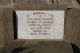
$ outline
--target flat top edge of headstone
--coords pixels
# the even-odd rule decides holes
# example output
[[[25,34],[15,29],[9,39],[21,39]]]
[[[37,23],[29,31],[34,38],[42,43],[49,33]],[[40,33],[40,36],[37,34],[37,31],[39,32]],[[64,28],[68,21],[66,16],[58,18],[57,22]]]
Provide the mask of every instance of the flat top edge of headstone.
[[[26,3],[28,4],[16,4],[12,7],[16,10],[55,10],[53,9],[57,10],[60,9],[58,10],[63,10],[67,9],[67,5],[59,5],[47,4],[42,3],[38,4],[30,4]]]

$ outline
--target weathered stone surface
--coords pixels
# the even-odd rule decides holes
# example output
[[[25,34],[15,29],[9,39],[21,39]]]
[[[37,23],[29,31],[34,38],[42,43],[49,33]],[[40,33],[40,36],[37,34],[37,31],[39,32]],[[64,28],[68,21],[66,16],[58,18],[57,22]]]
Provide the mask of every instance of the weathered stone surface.
[[[3,46],[7,45],[9,42],[13,40],[13,34],[14,36],[13,31],[13,20],[12,15],[13,17],[12,13],[13,13],[11,8],[1,7],[0,8],[0,45]]]
[[[72,48],[70,44],[65,42],[59,42],[55,41],[49,42],[45,41],[47,42],[42,41],[44,42],[38,42],[40,43],[33,45],[27,46],[26,45],[27,49],[19,53],[27,53],[25,52],[30,53],[28,52],[37,53],[73,53],[73,52]]]
[[[72,2],[70,1],[72,0],[56,0],[58,1],[58,5],[67,5],[68,8],[72,8],[73,6]]]
[[[67,22],[67,23],[66,27],[67,25],[66,30],[66,36],[68,37],[64,38],[69,41],[67,42],[72,42],[78,46],[80,47],[80,10],[75,8],[76,9],[69,9],[67,12],[67,20],[66,18]]]
[[[8,46],[7,51],[9,53],[30,53],[28,52],[37,53],[45,53],[43,52],[48,53],[54,53],[52,52],[59,53],[73,53],[73,50],[71,44],[67,42],[63,41],[38,41],[32,42],[34,41],[30,42],[32,41],[25,41],[25,42],[21,40],[15,40],[17,41],[13,41],[13,43],[12,43]]]
[[[15,0],[14,3],[14,4],[23,3],[32,3],[30,4],[35,3],[43,3],[52,4],[52,0]]]
[[[59,4],[58,5],[47,5],[47,4],[42,4],[41,2],[40,4],[29,4],[28,2],[27,4],[21,4],[20,3],[15,5],[15,7],[14,7],[16,10],[54,10],[57,9],[60,10],[60,9],[67,9],[67,10],[64,11],[67,11],[67,14],[69,14],[69,15],[65,16],[65,26],[64,27],[65,27],[65,32],[64,33],[67,33],[64,35],[64,40],[69,40],[70,43],[70,40],[72,40],[72,39],[75,40],[76,37],[75,37],[75,35],[73,35],[73,34],[79,34],[77,32],[74,33],[73,29],[72,28],[73,28],[73,26],[75,24],[76,26],[74,26],[75,29],[76,29],[76,26],[78,26],[78,25],[76,25],[76,23],[78,23],[78,22],[75,23],[74,21],[75,21],[75,19],[76,17],[75,16],[77,16],[77,18],[79,19],[78,15],[79,15],[79,13],[74,14],[74,16],[70,17],[71,15],[73,15],[72,13],[70,14],[70,13],[68,13],[69,12],[69,9],[67,9],[68,7],[66,5],[68,5],[69,4],[70,5],[71,4],[71,1],[68,0],[66,3],[64,2],[64,0],[60,0],[60,2],[58,0]],[[73,34],[70,34],[70,30]],[[70,23],[72,24],[72,26],[69,26],[70,25]],[[75,13],[77,9],[75,9]],[[74,22],[74,23],[71,23],[71,22]],[[70,10],[72,10],[71,8]],[[66,30],[68,30],[67,32]],[[75,37],[74,39],[73,37]],[[73,6],[71,7],[72,8]],[[74,20],[73,17],[74,17]],[[80,30],[80,29],[77,29]],[[60,4],[62,4],[60,5]],[[65,4],[67,4],[65,5]],[[67,19],[69,19],[67,20]],[[71,21],[69,22],[69,21]],[[69,28],[69,27],[71,27]],[[60,3],[61,2],[61,3]],[[70,3],[69,2],[70,2]],[[33,7],[34,6],[34,7]],[[64,6],[65,6],[65,7]],[[73,10],[74,11],[74,10]],[[70,15],[70,16],[69,16]],[[79,27],[78,27],[79,28]],[[78,32],[79,32],[79,31]],[[69,39],[70,39],[70,40]]]
[[[80,8],[80,6],[78,2],[76,1],[78,0],[71,0],[73,5],[73,8]]]
[[[40,41],[36,42],[35,41],[35,40],[32,41],[31,39],[31,42],[27,40],[23,41],[16,41],[18,40],[12,41],[13,39],[14,34],[13,33],[13,20],[12,15],[13,17],[12,13],[12,9],[6,8],[0,8],[0,46],[8,46],[5,51],[5,53],[7,52],[10,53],[13,51],[15,51],[13,50],[20,47],[23,48],[25,47],[29,49],[25,49],[24,51],[21,51],[21,53],[31,52],[36,53],[45,53],[43,52],[47,53],[51,53],[49,52],[54,53],[52,52],[57,53],[73,53],[73,51],[70,43],[72,42],[74,44],[80,47],[80,23],[79,25],[80,19],[80,10],[78,9],[68,9],[68,11],[66,6],[65,4],[64,6],[65,2],[61,2],[64,4],[62,5],[63,4],[59,5],[54,5],[52,4],[48,5],[45,3],[34,4],[35,2],[31,4],[30,3],[24,4],[27,2],[23,3],[17,3],[18,1],[16,0],[15,4],[16,3],[14,6],[14,10],[60,10],[64,9],[65,10],[67,14],[66,15],[68,16],[65,16],[65,30],[64,34],[65,32],[64,40],[62,40],[66,42],[57,41],[45,42],[38,42]],[[0,52],[3,52],[3,50],[1,47]],[[19,1],[22,2],[21,0]],[[32,1],[27,1],[30,2]],[[68,4],[67,2],[66,4]]]
[[[7,5],[11,4],[11,0],[0,0],[0,5]]]
[[[4,53],[5,49],[5,47],[0,47],[0,53]]]

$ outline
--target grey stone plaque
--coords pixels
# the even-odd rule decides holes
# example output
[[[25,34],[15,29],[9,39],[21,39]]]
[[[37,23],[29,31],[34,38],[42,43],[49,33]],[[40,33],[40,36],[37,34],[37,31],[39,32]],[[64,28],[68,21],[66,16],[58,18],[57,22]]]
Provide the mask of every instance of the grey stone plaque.
[[[41,11],[37,10],[38,11],[34,10],[29,11],[25,10],[18,10],[16,11],[18,18],[18,39],[62,39],[63,41],[64,31],[64,17],[65,11],[63,10],[46,10],[48,11],[39,10]]]

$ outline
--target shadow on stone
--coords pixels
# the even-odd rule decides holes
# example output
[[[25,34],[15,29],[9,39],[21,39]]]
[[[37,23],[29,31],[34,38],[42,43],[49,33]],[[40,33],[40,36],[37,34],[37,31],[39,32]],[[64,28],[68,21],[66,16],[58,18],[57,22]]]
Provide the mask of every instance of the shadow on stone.
[[[19,47],[14,49],[13,49],[11,53],[18,53],[23,51],[27,49],[27,47]]]
[[[80,5],[80,0],[78,0],[77,1]]]
[[[72,43],[71,43],[74,53],[80,53],[80,48],[74,44]]]
[[[17,16],[15,11],[13,11],[13,21],[14,33],[14,39],[17,39],[17,27],[18,21]]]

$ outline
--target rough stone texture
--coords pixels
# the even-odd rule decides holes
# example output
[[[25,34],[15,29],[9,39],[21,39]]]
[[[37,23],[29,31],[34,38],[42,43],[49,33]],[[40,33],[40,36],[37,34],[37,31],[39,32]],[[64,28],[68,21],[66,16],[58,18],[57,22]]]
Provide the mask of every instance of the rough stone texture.
[[[34,4],[35,2],[31,4],[29,3],[25,4],[25,3],[17,3],[19,0],[18,1],[16,0],[16,4],[14,6],[14,10],[56,10],[54,9],[59,10],[65,9],[64,10],[68,11],[65,13],[67,13],[65,17],[65,33],[64,40],[62,41],[57,41],[45,42],[37,41],[37,43],[34,39],[33,42],[31,39],[31,43],[29,40],[21,41],[23,40],[18,40],[12,41],[13,39],[14,34],[13,33],[13,20],[12,15],[13,17],[12,13],[12,9],[8,8],[3,8],[5,7],[1,8],[0,9],[0,53],[2,52],[3,53],[3,51],[5,51],[4,53],[8,52],[9,53],[10,53],[16,49],[19,48],[23,48],[27,47],[26,48],[23,52],[22,50],[21,53],[26,53],[26,51],[36,53],[51,53],[49,52],[54,53],[52,52],[57,53],[73,53],[73,51],[70,43],[72,42],[74,44],[80,47],[80,23],[79,25],[80,19],[80,10],[78,9],[70,9],[66,10],[67,8],[65,4],[64,6],[64,1],[63,3],[62,1],[63,5],[61,4],[62,5],[58,5],[54,4],[56,5],[50,4],[48,5],[45,3]],[[3,50],[5,46],[8,46],[4,49],[6,50]],[[21,0],[19,1],[21,2]],[[28,51],[27,49],[28,47]],[[64,41],[66,42],[63,42]]]
[[[70,1],[72,0],[56,0],[58,1],[58,5],[67,5],[68,8],[72,8],[73,6],[72,2]]]
[[[7,5],[11,4],[11,0],[0,0],[0,5]]]
[[[80,47],[80,10],[78,9],[69,9],[67,12],[67,20],[66,18],[67,22],[67,23],[66,27],[67,25],[66,30],[66,36],[68,37],[64,38],[69,41],[67,42],[71,41],[69,42],[73,42],[73,44],[75,44]]]
[[[35,3],[43,3],[52,4],[52,0],[15,0],[14,3],[14,4],[23,3],[32,3],[30,4]]]
[[[40,43],[35,45],[31,45],[28,47],[29,48],[24,51],[19,53],[24,53],[28,52],[29,53],[29,52],[36,53],[73,53],[73,51],[71,45],[69,43],[63,42],[51,41],[53,42],[38,42]]]
[[[56,4],[52,5],[54,4],[49,4],[49,5],[45,3],[38,3],[40,4],[33,3],[35,4],[31,3],[33,4],[27,3],[18,3],[20,4],[15,4],[14,6],[14,10],[62,10],[67,9],[67,6],[65,5],[54,5]]]
[[[13,38],[13,22],[12,13],[12,9],[10,8],[2,7],[4,8],[0,7],[0,46],[6,46]]]
[[[78,0],[71,0],[74,8],[80,8],[80,4],[76,1]]]
[[[0,47],[0,53],[4,53],[6,47]]]
[[[33,53],[73,53],[72,47],[70,43],[62,41],[37,41],[33,42],[32,40],[32,42],[28,41],[24,41],[26,42],[19,40],[15,40],[17,41],[12,41],[14,42],[10,44],[7,49],[6,52],[11,53],[28,53],[32,52]]]

